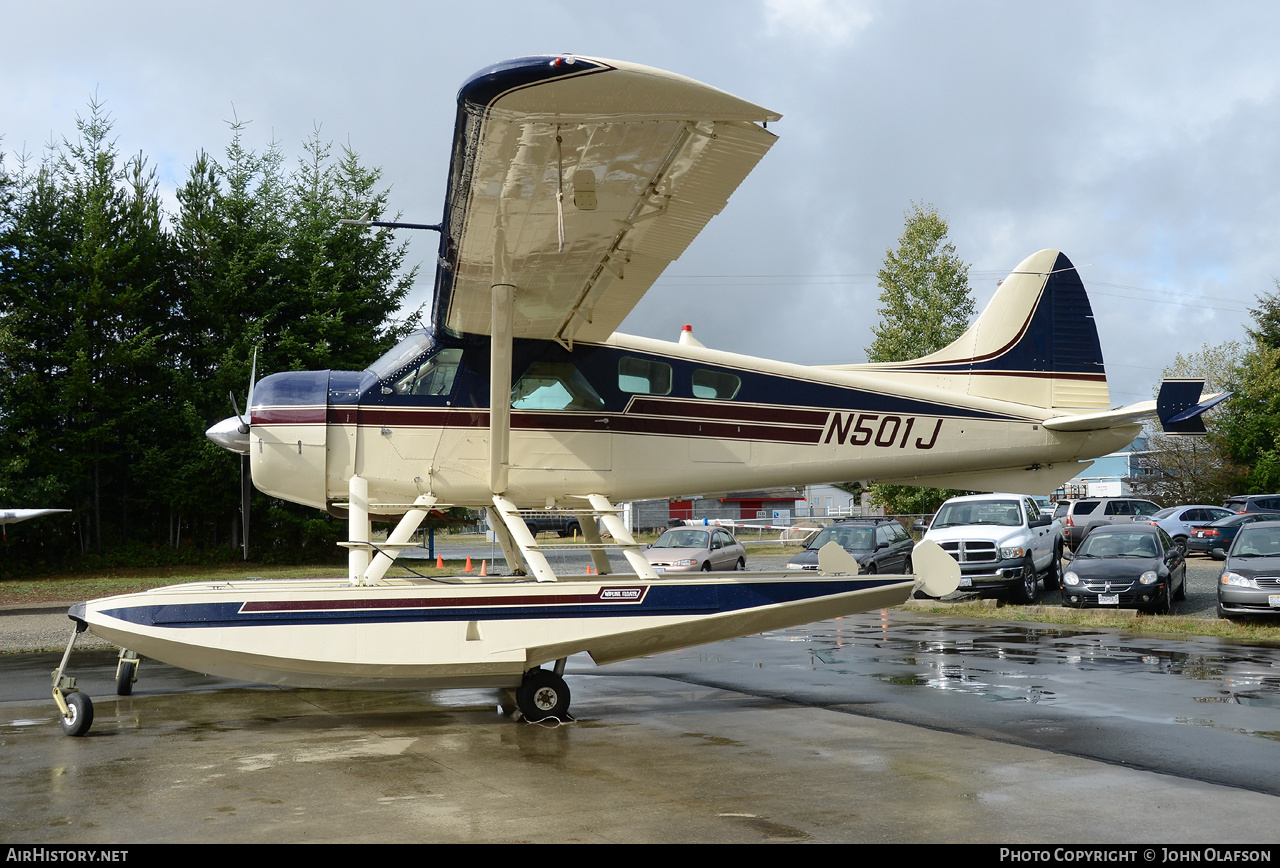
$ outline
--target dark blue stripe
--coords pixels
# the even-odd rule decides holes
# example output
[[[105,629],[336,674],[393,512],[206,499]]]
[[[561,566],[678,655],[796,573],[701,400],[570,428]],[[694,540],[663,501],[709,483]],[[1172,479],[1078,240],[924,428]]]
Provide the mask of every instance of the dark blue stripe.
[[[577,605],[452,607],[448,608],[376,609],[345,611],[324,610],[241,613],[244,601],[220,603],[147,605],[104,610],[104,615],[142,626],[172,628],[202,628],[277,625],[317,625],[504,620],[537,620],[562,618],[637,617],[657,615],[704,615],[745,610],[897,584],[902,579],[862,579],[836,583],[787,580],[768,583],[690,586],[678,585],[651,585],[643,603],[635,604],[609,602]]]

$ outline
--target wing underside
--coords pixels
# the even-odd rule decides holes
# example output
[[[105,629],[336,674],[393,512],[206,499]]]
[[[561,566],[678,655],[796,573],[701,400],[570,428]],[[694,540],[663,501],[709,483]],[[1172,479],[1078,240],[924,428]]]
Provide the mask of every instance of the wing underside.
[[[491,289],[495,284],[515,286],[514,338],[554,339],[566,344],[607,339],[663,271],[715,215],[776,139],[762,124],[780,116],[698,82],[658,70],[611,61],[543,57],[513,61],[475,76],[459,93],[459,112],[433,318],[451,333],[488,334],[491,328]]]

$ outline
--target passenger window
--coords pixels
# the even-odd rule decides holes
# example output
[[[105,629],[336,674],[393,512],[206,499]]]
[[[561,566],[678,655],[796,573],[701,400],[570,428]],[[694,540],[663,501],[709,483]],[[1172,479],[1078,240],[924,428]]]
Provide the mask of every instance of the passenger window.
[[[621,391],[632,394],[667,395],[671,393],[672,375],[672,367],[665,363],[631,357],[624,357],[619,360],[618,377],[618,386]]]
[[[444,349],[403,376],[393,384],[394,393],[401,395],[414,395],[447,396],[451,393],[462,353],[462,348]]]
[[[692,390],[694,397],[721,400],[730,400],[734,398],[740,389],[741,381],[736,375],[703,369],[696,369],[692,375]]]
[[[534,362],[512,389],[512,407],[516,409],[555,410],[598,410],[604,407],[604,401],[576,367],[570,363]]]

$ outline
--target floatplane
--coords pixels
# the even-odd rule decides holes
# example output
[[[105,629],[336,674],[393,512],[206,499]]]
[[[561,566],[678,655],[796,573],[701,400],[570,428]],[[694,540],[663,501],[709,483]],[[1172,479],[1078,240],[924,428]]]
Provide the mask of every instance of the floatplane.
[[[915,548],[908,576],[859,575],[858,563],[833,544],[815,577],[778,573],[655,574],[615,505],[626,500],[847,479],[1030,493],[1049,492],[1099,456],[1131,443],[1147,417],[1192,429],[1205,408],[1198,383],[1170,384],[1156,401],[1112,410],[1089,299],[1075,269],[1061,252],[1043,249],[1017,265],[973,327],[947,348],[912,362],[810,367],[705,348],[687,329],[676,342],[615,334],[626,315],[717,212],[775,141],[776,113],[680,75],[624,62],[561,55],[515,59],[482,70],[461,87],[440,243],[431,321],[363,371],[278,372],[252,385],[246,409],[209,429],[211,439],[248,458],[253,484],[264,493],[343,516],[349,525],[347,576],[325,581],[235,581],[186,584],[80,603],[68,612],[75,625],[121,646],[117,692],[128,693],[141,656],[210,674],[281,686],[407,689],[485,686],[510,689],[526,719],[566,718],[570,696],[563,674],[566,657],[584,652],[600,664],[902,603],[918,588],[937,596],[956,587],[958,565],[930,542]],[[387,579],[387,570],[429,511],[455,505],[485,509],[511,574],[489,578]],[[540,542],[522,519],[521,509],[564,510],[577,515],[597,575],[557,576],[545,551],[571,544]],[[68,734],[85,732],[93,707],[65,672],[74,632],[52,689]],[[611,575],[610,546],[620,548],[631,572]],[[373,520],[396,522],[385,543],[372,540]]]

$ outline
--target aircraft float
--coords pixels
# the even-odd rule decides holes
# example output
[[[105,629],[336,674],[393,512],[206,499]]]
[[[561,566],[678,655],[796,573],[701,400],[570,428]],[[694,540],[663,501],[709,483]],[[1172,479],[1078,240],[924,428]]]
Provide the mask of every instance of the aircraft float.
[[[812,367],[718,351],[683,333],[675,343],[614,332],[667,266],[682,253],[774,143],[778,114],[683,76],[626,62],[562,55],[511,59],[474,74],[460,89],[429,328],[418,330],[364,371],[286,372],[252,383],[247,410],[211,427],[209,437],[248,458],[253,484],[262,492],[348,518],[348,575],[331,581],[207,581],[88,601],[69,609],[76,626],[121,646],[117,692],[130,692],[140,656],[219,676],[281,686],[407,689],[486,686],[511,689],[525,719],[567,718],[570,694],[562,675],[566,657],[585,651],[600,664],[902,603],[918,586],[935,596],[955,589],[958,565],[939,548],[922,542],[905,576],[859,575],[856,562],[836,546],[825,550],[817,576],[773,573],[656,574],[614,504],[636,499],[847,479],[1044,494],[1087,467],[1079,463],[1128,445],[1156,412],[1167,426],[1195,429],[1202,410],[1199,381],[1167,384],[1157,401],[1112,410],[1090,302],[1074,267],[1062,252],[1042,249],[1017,265],[971,328],[952,345],[913,362]],[[386,571],[428,512],[448,506],[484,508],[511,571],[507,577],[388,580]],[[559,576],[544,551],[570,544],[538,542],[520,515],[529,508],[576,513],[598,575]],[[92,704],[65,672],[75,632],[52,685],[65,732],[82,735],[92,721]],[[633,572],[611,576],[606,548],[618,546]],[[384,543],[371,541],[374,520],[398,522]]]

